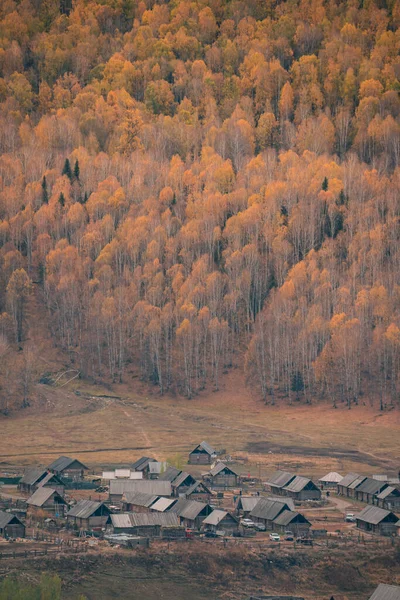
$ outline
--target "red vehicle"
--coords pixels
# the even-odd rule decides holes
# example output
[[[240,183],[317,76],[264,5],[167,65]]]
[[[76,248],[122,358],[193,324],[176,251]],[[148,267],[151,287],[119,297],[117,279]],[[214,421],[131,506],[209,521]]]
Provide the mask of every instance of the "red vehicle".
[[[186,529],[185,533],[185,537],[188,539],[194,539],[194,531],[191,529]]]

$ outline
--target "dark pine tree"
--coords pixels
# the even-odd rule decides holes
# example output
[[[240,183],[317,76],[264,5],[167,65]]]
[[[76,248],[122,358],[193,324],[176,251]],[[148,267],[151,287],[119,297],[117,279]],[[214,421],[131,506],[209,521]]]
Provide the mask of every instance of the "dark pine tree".
[[[49,201],[48,194],[47,185],[47,181],[45,176],[43,176],[41,187],[42,187],[42,201],[44,204],[48,204],[48,199]]]
[[[322,183],[322,189],[323,191],[327,191],[328,189],[328,181],[327,177],[325,177]]]
[[[72,174],[70,162],[68,158],[66,158],[62,172],[62,175],[66,175],[71,181],[72,179]]]
[[[63,193],[61,192],[59,196],[59,197],[58,201],[62,208],[63,207],[65,206],[65,198]]]
[[[74,175],[75,179],[79,181],[80,173],[80,169],[78,160],[75,161],[74,170]]]

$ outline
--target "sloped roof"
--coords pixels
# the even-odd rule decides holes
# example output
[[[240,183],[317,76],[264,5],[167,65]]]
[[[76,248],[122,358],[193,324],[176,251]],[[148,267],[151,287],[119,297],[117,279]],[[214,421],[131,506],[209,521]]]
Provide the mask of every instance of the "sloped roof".
[[[162,497],[164,498],[158,498],[155,503],[151,505],[151,510],[157,511],[160,512],[164,512],[170,508],[173,504],[177,502],[177,498],[166,498]]]
[[[220,473],[224,470],[226,470],[234,475],[238,475],[233,469],[222,462],[217,462],[215,466],[210,470],[210,475],[214,477]]]
[[[400,491],[396,488],[392,486],[389,486],[386,488],[376,496],[379,499],[384,499],[392,494],[393,494],[396,496],[400,496]]]
[[[47,469],[35,468],[31,468],[27,470],[26,470],[23,476],[19,482],[28,485],[33,485],[42,477],[47,473]]]
[[[110,486],[109,493],[115,495],[122,495],[127,492],[141,492],[153,495],[166,496],[170,496],[172,492],[171,484],[169,481],[151,480],[110,480]]]
[[[19,518],[15,515],[11,513],[3,512],[5,511],[0,511],[0,529],[2,529],[5,527],[15,519],[16,519],[18,523],[22,524],[22,523]]]
[[[150,462],[148,466],[149,468],[149,473],[154,474],[161,474],[163,468],[164,468],[166,464],[165,462],[153,461],[155,462]]]
[[[207,454],[211,455],[216,454],[216,452],[212,446],[205,441],[203,441],[197,446],[196,446],[192,452],[200,448],[200,449],[204,450]]]
[[[28,498],[26,502],[30,505],[40,507],[54,494],[60,499],[62,503],[66,504],[63,498],[52,488],[44,487],[40,487],[35,491],[33,495]]]
[[[187,496],[195,492],[200,487],[202,487],[204,489],[205,493],[207,493],[211,494],[211,492],[209,489],[203,482],[199,481],[195,481],[187,490],[186,492],[186,496]]]
[[[361,476],[360,475],[356,473],[352,472],[344,476],[342,480],[340,482],[340,486],[342,486],[347,487],[357,479]]]
[[[112,523],[115,528],[128,528],[144,526],[153,526],[158,525],[162,527],[179,527],[179,521],[177,515],[169,512],[165,513],[156,513],[130,513],[112,514],[111,517]]]
[[[175,505],[168,511],[176,514],[180,517],[192,520],[196,519],[201,512],[203,511],[207,504],[200,502],[183,498],[179,498]]]
[[[191,485],[194,480],[193,476],[188,473],[184,471],[182,471],[172,482],[172,486],[175,488],[180,486],[185,483],[186,480],[189,479],[189,485]]]
[[[136,470],[142,470],[151,462],[155,462],[157,461],[153,458],[144,456],[137,460],[131,465],[131,469]]]
[[[278,514],[284,510],[288,509],[287,503],[283,501],[275,501],[268,498],[261,498],[257,505],[253,509],[250,514],[251,517],[260,518],[266,520],[271,520],[275,519]]]
[[[254,509],[254,508],[262,498],[255,496],[247,497],[249,496],[240,496],[237,502],[237,507],[241,506],[242,510],[245,512],[249,512]]]
[[[160,481],[168,481],[172,482],[177,478],[175,477],[179,476],[182,471],[172,466],[169,466],[164,473],[161,474],[159,478]]]
[[[203,522],[203,525],[210,525],[217,526],[223,519],[229,515],[230,518],[237,522],[237,520],[234,516],[227,512],[222,510],[214,510],[211,514],[206,517]]]
[[[295,478],[295,475],[285,471],[278,470],[266,481],[267,485],[274,486],[272,487],[282,488],[286,486],[289,482]]]
[[[325,482],[329,483],[330,482],[334,483],[338,483],[342,481],[343,480],[343,476],[336,472],[331,472],[319,479],[319,482],[323,483]]]
[[[60,457],[51,463],[48,468],[51,470],[58,471],[56,472],[61,472],[66,469],[75,462],[78,462],[84,469],[88,469],[87,468],[82,462],[77,459],[64,456],[60,456]]]
[[[57,475],[53,473],[47,473],[47,475],[38,483],[38,487],[42,487],[44,486],[53,480],[55,481],[52,483],[56,483],[60,485],[65,485],[65,484],[61,478]]]
[[[374,506],[366,506],[360,513],[356,515],[356,519],[375,525],[379,524],[381,522],[392,513],[390,511]]]
[[[293,499],[289,497],[275,496],[267,496],[268,500],[283,503],[288,507],[288,510],[295,511],[295,504]]]
[[[357,487],[367,479],[367,477],[365,476],[360,476],[357,478],[351,483],[347,486],[349,490],[350,489],[354,489],[359,488]]]
[[[400,586],[396,586],[384,584],[379,584],[378,586],[369,599],[370,600],[400,600]]]
[[[141,492],[126,492],[124,495],[125,502],[136,506],[146,507],[150,507],[155,502],[159,499],[159,496]]]
[[[357,488],[357,492],[359,491],[365,493],[371,494],[375,494],[381,491],[384,487],[388,485],[386,482],[369,478],[367,477]]]
[[[77,503],[66,515],[79,518],[86,519],[91,517],[103,504],[109,513],[109,508],[105,506],[103,502],[97,502],[89,500],[81,500],[77,502]]]
[[[309,521],[302,515],[296,511],[290,511],[286,510],[281,513],[273,520],[275,524],[283,526],[287,526],[299,517],[301,517],[302,522],[306,522],[309,523]]]
[[[284,489],[295,493],[302,491],[308,484],[312,483],[311,479],[304,477],[300,476],[296,476],[288,485],[284,486]]]

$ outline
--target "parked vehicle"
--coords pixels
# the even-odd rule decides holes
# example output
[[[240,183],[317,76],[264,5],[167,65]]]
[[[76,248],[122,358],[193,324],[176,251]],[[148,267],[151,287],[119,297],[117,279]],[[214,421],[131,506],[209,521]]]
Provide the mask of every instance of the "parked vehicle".
[[[254,527],[257,531],[265,532],[266,530],[266,526],[262,523],[256,523],[255,522]]]
[[[269,536],[270,540],[275,542],[279,542],[280,540],[280,535],[275,533],[271,533]]]
[[[344,520],[346,521],[344,522],[356,522],[356,518],[354,513],[347,513]]]
[[[216,532],[214,531],[206,531],[205,533],[205,537],[208,538],[217,538],[218,536]]]
[[[255,528],[255,524],[251,519],[243,518],[240,523],[243,527],[250,528]]]
[[[294,541],[294,536],[293,532],[289,531],[285,531],[285,540],[288,541]]]
[[[296,542],[303,545],[313,546],[313,540],[308,538],[303,538],[301,537],[296,539]]]

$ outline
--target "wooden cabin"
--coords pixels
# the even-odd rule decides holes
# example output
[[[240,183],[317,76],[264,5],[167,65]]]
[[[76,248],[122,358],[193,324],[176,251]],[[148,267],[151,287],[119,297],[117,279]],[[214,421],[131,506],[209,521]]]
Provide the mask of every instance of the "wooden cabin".
[[[61,476],[64,480],[75,481],[83,481],[85,473],[88,469],[83,463],[76,459],[64,456],[61,456],[49,465],[48,470],[57,475]]]
[[[57,517],[62,517],[64,516],[67,503],[63,497],[55,490],[51,488],[42,487],[37,489],[31,497],[27,499],[28,513],[31,514],[38,514],[41,510],[48,514]]]
[[[378,506],[387,510],[395,510],[400,511],[400,490],[392,486],[387,486],[381,493],[377,494],[374,500],[374,504]]]
[[[217,454],[216,452],[207,442],[203,441],[190,452],[188,460],[189,464],[202,465],[211,464],[216,456]]]
[[[360,530],[385,536],[391,536],[396,534],[396,524],[399,519],[393,512],[374,506],[366,506],[356,517],[356,526]]]
[[[215,466],[210,470],[209,475],[213,487],[221,487],[223,488],[236,487],[238,484],[239,475],[230,467],[228,467],[225,463],[221,462],[217,462]]]
[[[373,504],[376,496],[389,487],[388,483],[378,480],[367,477],[364,481],[355,488],[355,498],[359,501],[368,503]]]
[[[26,530],[25,525],[18,517],[11,513],[0,511],[0,536],[9,539],[24,538]]]
[[[296,476],[290,483],[283,488],[284,494],[298,501],[315,500],[321,500],[321,490],[313,483],[311,479],[304,477],[300,476]]]
[[[177,501],[168,511],[177,515],[182,525],[188,528],[195,529],[200,529],[202,523],[207,516],[214,510],[207,504],[200,502],[185,499],[180,497]]]
[[[170,529],[176,530],[180,528],[179,520],[176,514],[168,513],[155,513],[143,514],[131,513],[111,514],[111,520],[112,528],[114,533],[125,533],[140,536],[152,538],[169,537],[164,535],[164,531]]]
[[[295,535],[300,536],[308,534],[311,524],[305,516],[295,511],[285,510],[278,515],[273,521],[273,530],[278,532],[283,533],[288,530],[294,533]]]
[[[205,531],[223,531],[225,535],[231,535],[238,530],[239,523],[237,518],[228,512],[221,510],[215,510],[211,513],[205,518],[203,522],[202,527]]]
[[[66,514],[67,522],[81,529],[90,530],[104,528],[109,520],[111,512],[109,508],[102,502],[97,502],[89,500],[81,500]]]
[[[212,493],[210,489],[206,486],[204,482],[199,481],[195,481],[186,491],[185,495],[186,499],[195,500],[201,502],[209,503],[212,497]]]

